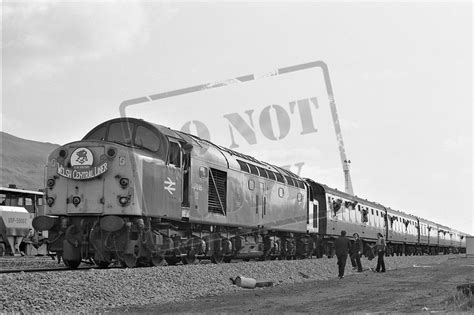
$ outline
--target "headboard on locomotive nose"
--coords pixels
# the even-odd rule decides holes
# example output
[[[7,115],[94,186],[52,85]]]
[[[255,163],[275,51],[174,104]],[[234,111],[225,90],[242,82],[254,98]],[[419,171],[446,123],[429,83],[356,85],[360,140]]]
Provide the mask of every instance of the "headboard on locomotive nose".
[[[156,158],[166,161],[168,155],[169,145],[168,140],[158,128],[158,126],[140,119],[125,117],[121,117],[107,121],[99,125],[90,131],[82,140],[91,140],[108,141],[124,145],[133,149],[143,150],[144,153],[148,152]]]

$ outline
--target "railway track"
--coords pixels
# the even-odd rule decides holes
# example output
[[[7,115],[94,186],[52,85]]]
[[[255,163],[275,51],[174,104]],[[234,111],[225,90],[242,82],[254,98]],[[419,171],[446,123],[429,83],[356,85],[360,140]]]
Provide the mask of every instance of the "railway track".
[[[29,273],[59,272],[66,271],[85,271],[93,269],[103,270],[110,269],[126,269],[123,265],[118,262],[114,262],[106,268],[102,268],[90,262],[83,261],[83,264],[78,269],[71,269],[61,264],[58,264],[57,260],[44,257],[2,257],[0,260],[0,274]],[[210,264],[210,261],[202,261],[198,264]],[[135,269],[149,268],[145,266]],[[168,265],[164,265],[159,267],[162,268]]]
[[[0,274],[4,274],[23,273],[33,273],[38,272],[36,273],[51,272],[71,271],[71,269],[64,267],[58,267],[56,268],[33,268],[13,269],[2,269],[0,270]],[[99,269],[99,268],[95,266],[90,266],[92,267],[83,267],[73,270],[76,271],[86,271],[92,269]]]

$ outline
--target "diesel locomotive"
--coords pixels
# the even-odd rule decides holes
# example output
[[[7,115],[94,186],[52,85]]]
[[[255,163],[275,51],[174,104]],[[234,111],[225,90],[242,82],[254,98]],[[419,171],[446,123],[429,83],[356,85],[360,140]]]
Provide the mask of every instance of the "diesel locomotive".
[[[378,232],[385,234],[396,254],[414,252],[418,246],[426,246],[425,251],[439,252],[463,248],[463,235],[433,223],[336,190],[308,179],[304,179],[289,171],[189,134],[139,119],[129,118],[117,118],[98,125],[81,140],[57,148],[48,158],[45,193],[45,215],[36,217],[33,221],[34,229],[48,231],[48,249],[56,253],[69,268],[77,268],[82,261],[89,260],[101,267],[107,267],[113,262],[119,262],[128,267],[183,263],[191,264],[203,259],[209,259],[215,263],[228,262],[232,259],[290,259],[333,254],[332,243],[342,228],[350,233],[358,232],[364,240],[368,251]]]

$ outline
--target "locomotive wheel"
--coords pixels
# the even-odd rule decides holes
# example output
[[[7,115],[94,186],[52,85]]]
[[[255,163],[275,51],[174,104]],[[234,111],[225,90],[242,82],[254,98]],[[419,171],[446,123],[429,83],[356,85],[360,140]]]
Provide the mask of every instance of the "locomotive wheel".
[[[173,266],[177,264],[179,262],[179,258],[174,256],[170,256],[172,257],[166,257],[165,259],[168,265],[173,265]]]
[[[63,261],[66,266],[67,267],[71,269],[77,269],[81,262],[81,260],[64,260],[63,258]]]
[[[183,256],[182,259],[183,264],[195,264],[197,262],[197,258],[194,250],[189,250],[186,255],[187,256]]]
[[[215,251],[211,256],[211,262],[217,264],[222,263],[224,259],[224,255],[220,252]]]
[[[169,265],[176,265],[181,259],[181,252],[179,249],[175,249],[171,252],[171,256],[165,257],[166,261],[168,264]]]
[[[137,257],[133,254],[124,254],[123,257],[122,264],[124,267],[133,268],[136,266],[137,262]]]
[[[104,269],[108,268],[111,262],[109,261],[97,261],[95,262],[99,269]]]
[[[151,265],[154,266],[163,266],[165,262],[163,255],[159,254],[152,254],[151,261]]]
[[[270,251],[265,252],[262,256],[260,256],[258,260],[261,261],[266,261],[271,260],[272,257]]]

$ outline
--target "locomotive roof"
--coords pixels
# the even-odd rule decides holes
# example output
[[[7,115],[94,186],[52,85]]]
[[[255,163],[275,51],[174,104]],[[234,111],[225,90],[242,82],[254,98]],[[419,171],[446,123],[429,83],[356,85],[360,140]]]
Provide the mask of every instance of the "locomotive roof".
[[[117,118],[106,121],[95,127],[83,138],[85,138],[95,130],[107,124],[118,121],[127,121],[133,123],[145,124],[157,130],[165,136],[169,138],[173,138],[186,143],[190,144],[194,147],[210,149],[211,154],[214,158],[214,163],[225,163],[227,168],[240,169],[240,166],[238,160],[281,174],[282,176],[286,176],[303,181],[303,179],[289,170],[284,169],[272,164],[261,161],[251,156],[243,154],[228,148],[216,144],[212,142],[190,134],[157,124],[141,119],[129,117],[124,117],[120,118]]]
[[[173,138],[182,140],[189,144],[196,145],[207,148],[212,148],[220,152],[221,155],[225,158],[228,165],[235,169],[240,169],[239,163],[237,161],[237,158],[247,163],[254,164],[267,170],[271,170],[279,173],[284,176],[287,176],[301,180],[303,179],[289,170],[283,169],[277,166],[257,159],[253,157],[233,150],[216,144],[210,141],[191,134],[186,133],[181,131],[177,131],[161,125],[150,123],[152,125],[165,135]]]

